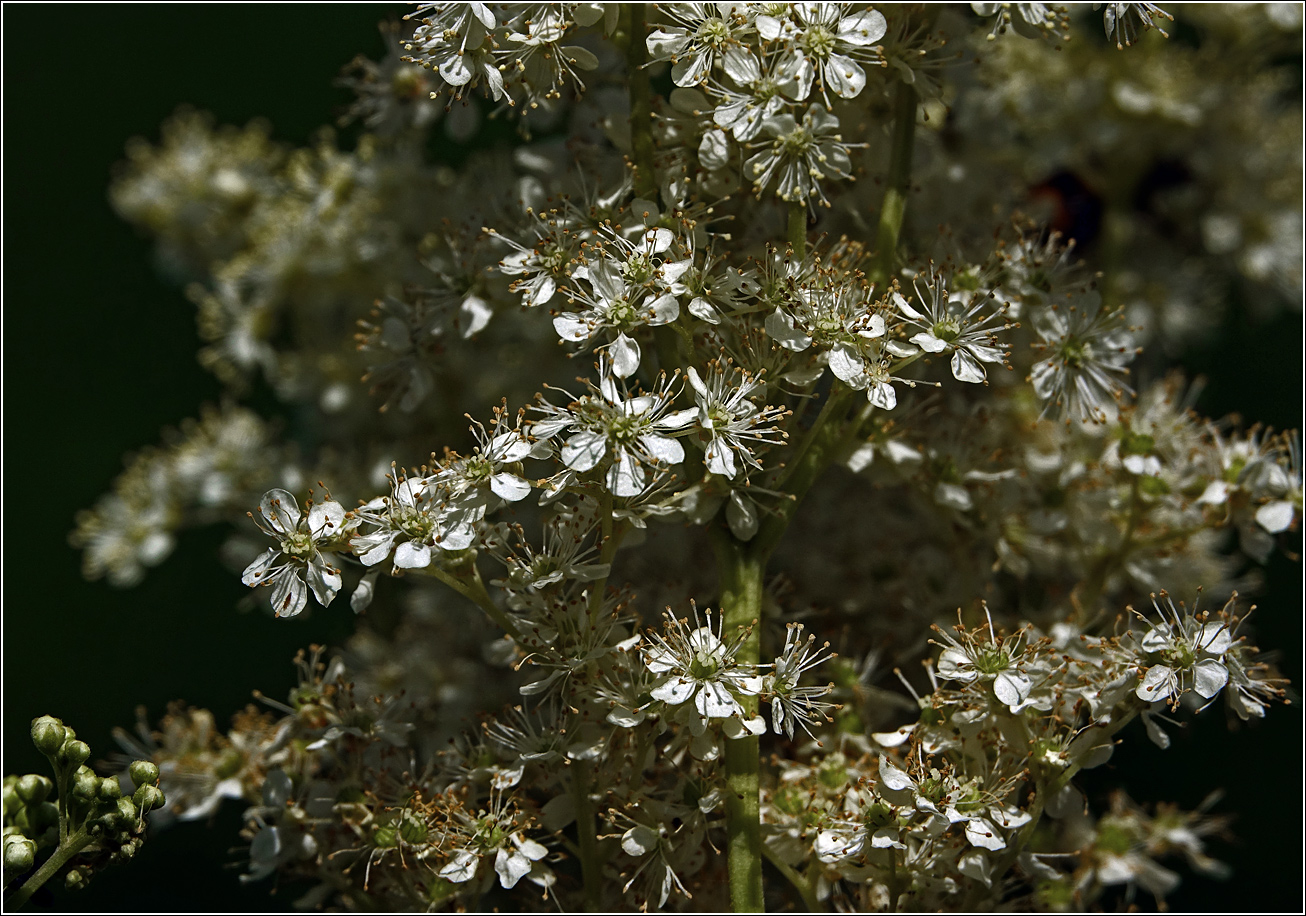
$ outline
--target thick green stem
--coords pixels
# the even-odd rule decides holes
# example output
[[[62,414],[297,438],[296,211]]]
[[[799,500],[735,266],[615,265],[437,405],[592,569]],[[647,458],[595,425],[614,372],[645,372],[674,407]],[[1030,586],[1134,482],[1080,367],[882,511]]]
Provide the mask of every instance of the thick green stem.
[[[632,155],[634,192],[637,197],[653,202],[657,201],[658,191],[654,162],[654,146],[652,132],[651,87],[646,67],[647,57],[646,37],[647,31],[643,6],[639,4],[627,4],[626,9],[629,16],[627,63],[629,83],[631,150]]]
[[[587,912],[598,912],[601,908],[601,865],[598,854],[595,812],[590,795],[594,780],[593,770],[588,761],[576,760],[572,768],[572,789],[576,811],[576,819],[582,872],[584,905]]]
[[[870,279],[876,286],[882,286],[893,277],[898,241],[905,212],[910,183],[910,174],[917,105],[916,91],[912,85],[900,82],[895,89],[894,106],[894,122],[888,183],[882,205],[877,232],[877,254],[871,270]]]
[[[763,853],[760,824],[760,745],[756,735],[726,741],[725,756],[727,783],[726,799],[728,872],[732,910],[736,912],[759,912],[763,911],[762,862]],[[741,664],[756,665],[760,654],[760,622],[765,559],[722,529],[713,534],[721,589],[720,604],[725,638],[730,639],[741,626],[749,632],[736,656]],[[758,701],[756,696],[744,696],[744,719],[757,716]]]
[[[83,829],[67,837],[56,850],[26,882],[11,896],[5,902],[6,909],[13,910],[21,908],[33,894],[61,869],[70,859],[91,843],[92,837]]]

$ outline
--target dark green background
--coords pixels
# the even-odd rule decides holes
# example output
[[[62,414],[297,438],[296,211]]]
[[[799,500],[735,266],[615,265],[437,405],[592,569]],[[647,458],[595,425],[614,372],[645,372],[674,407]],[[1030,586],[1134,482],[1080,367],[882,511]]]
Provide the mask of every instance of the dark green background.
[[[63,717],[101,755],[111,750],[110,727],[133,723],[135,704],[145,704],[155,720],[175,697],[214,710],[220,723],[249,701],[252,688],[282,697],[294,680],[289,660],[302,645],[340,642],[354,622],[344,611],[279,622],[233,609],[246,590],[214,560],[218,532],[183,534],[177,552],[136,589],[121,591],[80,579],[78,554],[65,544],[74,514],[107,490],[126,452],[156,442],[161,426],[174,425],[218,397],[218,385],[197,365],[193,306],[151,269],[151,244],[114,216],[106,200],[110,171],[131,135],[158,138],[158,126],[182,102],[213,112],[219,123],[243,124],[257,115],[271,119],[277,140],[303,144],[349,97],[331,84],[342,65],[360,51],[378,58],[383,45],[374,25],[398,6],[17,6],[4,7],[4,485],[4,771],[43,769],[26,736],[31,717],[49,712]],[[1300,909],[1302,759],[1300,706],[1274,710],[1267,725],[1230,735],[1216,707],[1164,754],[1134,734],[1117,759],[1137,800],[1172,799],[1191,808],[1215,785],[1230,790],[1218,811],[1238,813],[1235,844],[1212,843],[1212,853],[1235,864],[1236,878],[1226,885],[1190,878],[1171,904],[1177,909]],[[83,894],[38,898],[37,905],[90,910],[256,910],[289,906],[299,889],[286,887],[269,899],[270,880],[248,888],[237,883],[239,809],[229,804],[211,829],[189,824],[153,837],[132,866],[105,872]],[[1296,314],[1259,326],[1237,312],[1217,347],[1189,358],[1189,368],[1211,376],[1203,407],[1214,416],[1232,410],[1279,427],[1301,425],[1301,319]],[[1301,599],[1299,567],[1280,560],[1271,597],[1259,614],[1263,644],[1283,648],[1288,674],[1300,681]],[[1102,789],[1117,782],[1110,770],[1097,773]]]

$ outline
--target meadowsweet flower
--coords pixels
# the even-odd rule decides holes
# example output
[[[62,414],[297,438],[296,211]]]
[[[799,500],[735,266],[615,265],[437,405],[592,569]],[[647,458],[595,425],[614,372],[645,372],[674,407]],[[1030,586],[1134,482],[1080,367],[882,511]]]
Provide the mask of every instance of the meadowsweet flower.
[[[799,681],[803,673],[831,658],[828,641],[819,648],[813,648],[816,636],[810,634],[806,641],[802,640],[803,625],[790,623],[786,628],[785,646],[780,656],[776,658],[772,666],[772,673],[764,677],[762,692],[771,696],[772,727],[776,734],[784,733],[788,738],[793,739],[795,722],[811,736],[810,725],[823,717],[828,720],[828,712],[836,706],[817,699],[833,690],[833,683],[822,686],[800,686]]]
[[[1094,3],[1094,10],[1103,9],[1104,25],[1107,38],[1115,42],[1118,50],[1133,44],[1142,33],[1154,27],[1163,37],[1170,37],[1156,22],[1159,17],[1173,21],[1173,17],[1154,4],[1143,2],[1109,2],[1107,3]]]
[[[1037,395],[1045,404],[1044,415],[1054,411],[1068,419],[1103,423],[1115,415],[1117,404],[1124,394],[1133,394],[1123,380],[1128,374],[1127,365],[1136,353],[1129,330],[1124,325],[1123,309],[1102,309],[1100,296],[1093,290],[1076,299],[1050,305],[1034,312],[1034,325],[1043,342],[1036,347],[1052,354],[1034,366],[1030,377]]]
[[[354,515],[360,524],[375,526],[372,531],[354,536],[352,548],[364,565],[372,566],[392,556],[395,569],[420,569],[430,566],[437,547],[451,552],[470,547],[475,534],[474,523],[484,515],[484,504],[474,500],[451,501],[447,491],[437,486],[433,477],[409,477],[399,471],[391,475],[391,495],[377,497],[355,510]]]
[[[843,142],[838,117],[814,103],[802,116],[801,124],[791,113],[774,114],[763,119],[759,139],[749,146],[760,149],[745,162],[745,176],[751,180],[759,198],[765,190],[773,188],[777,197],[787,202],[807,202],[811,209],[818,203],[829,205],[821,184],[827,178],[852,179],[852,168],[849,153],[852,146]]]
[[[855,10],[850,3],[796,3],[788,8],[791,18],[759,13],[756,20],[758,31],[767,41],[784,41],[781,71],[792,74],[799,86],[798,99],[809,96],[814,79],[818,80],[823,94],[828,87],[839,97],[847,99],[856,97],[866,85],[866,76],[861,64],[878,60],[873,45],[884,37],[887,31],[887,22],[882,14],[872,9]]]
[[[673,396],[664,384],[652,394],[632,395],[618,384],[611,363],[605,356],[600,359],[600,385],[564,409],[543,403],[544,418],[533,422],[530,428],[533,435],[544,440],[569,429],[571,433],[561,447],[559,456],[568,470],[581,473],[592,470],[609,457],[611,462],[604,477],[607,487],[617,497],[638,497],[646,487],[648,467],[658,471],[683,461],[684,449],[672,435],[687,429],[697,414],[696,410],[669,411]]]
[[[1027,634],[1022,631],[998,641],[987,606],[985,606],[988,635],[987,642],[958,624],[959,638],[937,627],[933,629],[946,640],[937,668],[940,677],[969,683],[978,680],[991,681],[996,698],[1015,712],[1022,708],[1029,698],[1034,686],[1034,680],[1021,669],[1021,645]]]
[[[264,533],[278,540],[279,545],[266,551],[244,570],[241,583],[251,587],[268,586],[272,588],[270,603],[277,616],[295,616],[305,608],[309,588],[322,606],[328,606],[343,585],[340,571],[328,562],[334,550],[342,550],[347,543],[351,525],[342,506],[330,498],[318,504],[309,503],[309,514],[303,515],[294,496],[282,489],[268,490],[261,501],[259,517],[250,516]]]
[[[932,354],[951,352],[951,371],[958,381],[978,383],[987,379],[983,363],[1003,363],[1005,346],[998,343],[993,333],[995,324],[1002,321],[1002,311],[1000,307],[984,315],[989,297],[956,292],[949,294],[941,276],[936,275],[926,284],[924,292],[918,282],[915,286],[916,296],[924,311],[919,311],[897,292],[892,295],[892,301],[911,325],[922,329],[910,338],[911,343]]]
[[[886,334],[885,318],[874,307],[869,290],[853,284],[836,281],[813,288],[800,288],[787,308],[778,307],[765,321],[766,332],[784,348],[799,352],[813,345],[826,352],[829,368],[836,377],[855,389],[865,388],[867,383],[867,343]]]
[[[774,424],[785,414],[781,408],[772,407],[758,408],[750,398],[753,391],[766,388],[761,381],[727,363],[714,362],[709,364],[706,381],[693,366],[686,371],[698,406],[698,425],[708,438],[704,448],[704,458],[708,472],[732,479],[745,467],[760,469],[761,465],[745,442],[776,443],[786,434]]]
[[[672,80],[677,86],[692,87],[707,79],[718,64],[735,82],[745,85],[759,76],[758,63],[746,44],[754,28],[747,19],[730,9],[731,4],[686,3],[661,5],[660,12],[672,22],[656,29],[647,36],[646,43],[651,60],[672,60]]]
[[[694,628],[690,630],[688,618],[677,619],[667,610],[664,635],[650,634],[651,645],[644,649],[645,666],[660,678],[650,693],[653,699],[673,707],[693,701],[693,706],[703,719],[741,717],[744,710],[738,697],[760,693],[761,681],[753,668],[739,663],[735,657],[743,640],[743,633],[735,634],[728,641],[721,638],[722,617],[718,613],[714,629],[711,611],[705,613],[706,621],[700,618],[696,605],[693,609]]]
[[[639,345],[630,335],[637,327],[656,327],[675,321],[680,313],[680,305],[675,295],[666,288],[690,266],[689,260],[665,261],[659,257],[671,247],[674,237],[668,229],[646,229],[641,246],[625,245],[620,258],[601,256],[596,262],[576,268],[572,273],[572,279],[589,283],[592,292],[574,291],[574,299],[587,307],[578,312],[562,312],[553,318],[554,329],[562,339],[572,341],[588,340],[601,330],[616,331],[616,338],[608,346],[614,374],[621,378],[629,377],[637,370],[641,353]]]
[[[1182,603],[1178,609],[1167,594],[1162,592],[1159,597],[1153,595],[1153,604],[1161,618],[1139,639],[1138,646],[1148,660],[1154,662],[1146,671],[1135,692],[1140,699],[1150,702],[1168,699],[1172,707],[1177,708],[1181,696],[1191,689],[1205,700],[1212,700],[1228,682],[1229,676],[1223,657],[1234,641],[1226,620],[1207,621],[1205,614],[1190,613]]]

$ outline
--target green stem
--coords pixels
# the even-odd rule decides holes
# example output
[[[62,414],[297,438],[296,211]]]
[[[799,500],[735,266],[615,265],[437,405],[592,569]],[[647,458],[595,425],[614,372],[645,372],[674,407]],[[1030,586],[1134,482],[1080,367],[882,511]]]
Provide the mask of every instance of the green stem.
[[[807,207],[804,201],[794,201],[789,204],[787,231],[787,240],[797,258],[805,258],[807,235]]]
[[[626,50],[629,85],[631,144],[634,192],[637,197],[653,202],[657,202],[658,190],[654,165],[654,149],[652,129],[651,87],[646,67],[647,57],[646,37],[647,31],[643,5],[630,4],[626,7],[629,17],[628,44]]]
[[[762,520],[757,534],[751,543],[752,550],[759,556],[768,557],[778,544],[804,495],[827,468],[846,438],[845,417],[856,392],[837,381],[829,394],[826,404],[811,431],[799,447],[800,451],[787,470],[783,488],[792,498],[780,503],[774,512]]]
[[[515,621],[504,611],[496,605],[486,589],[475,566],[471,567],[470,581],[465,581],[443,569],[434,562],[422,571],[437,579],[481,608],[493,622],[519,642],[522,638],[522,634]]]
[[[588,761],[576,760],[573,765],[572,788],[575,805],[578,839],[583,881],[583,899],[586,912],[598,912],[601,908],[601,866],[598,854],[596,822],[595,813],[590,794],[594,780],[592,767]]]
[[[5,903],[6,909],[15,910],[22,907],[32,895],[52,877],[72,858],[93,841],[91,837],[84,829],[65,838],[56,850],[41,866]]]
[[[900,82],[895,89],[894,104],[894,122],[888,183],[882,205],[877,232],[877,254],[871,269],[870,281],[880,288],[893,277],[898,241],[905,212],[910,183],[910,174],[917,105],[915,86]]]
[[[809,912],[818,912],[821,908],[820,903],[810,882],[794,868],[780,858],[767,846],[763,843],[763,853],[765,857],[791,884],[798,892]]]
[[[1034,802],[1029,811],[1030,820],[1011,841],[993,869],[993,874],[1001,876],[1008,872],[1035,832],[1044,810],[1047,800],[1061,791],[1082,768],[1082,763],[1077,763],[1060,772],[1055,778],[1045,784],[1042,780],[1037,780]],[[1102,730],[1101,737],[1110,739],[1138,715],[1139,710],[1135,708],[1119,716]]]
[[[763,852],[760,821],[760,749],[758,736],[749,736],[725,741],[728,876],[732,909],[736,912],[762,912],[764,907],[761,864]],[[741,665],[757,665],[760,653],[760,625],[765,559],[722,529],[716,529],[713,541],[721,583],[720,607],[723,634],[732,634],[740,627],[749,631],[736,656]],[[757,715],[758,698],[754,695],[742,697],[743,717],[749,720]]]

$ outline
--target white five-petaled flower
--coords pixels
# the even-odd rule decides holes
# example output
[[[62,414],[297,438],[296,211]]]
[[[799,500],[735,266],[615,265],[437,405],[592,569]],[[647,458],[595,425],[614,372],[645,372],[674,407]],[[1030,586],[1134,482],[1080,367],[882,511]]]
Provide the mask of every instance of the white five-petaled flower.
[[[1003,321],[1001,308],[984,315],[987,296],[948,292],[941,277],[936,276],[923,289],[918,283],[914,289],[922,307],[919,311],[897,292],[891,298],[909,324],[921,329],[909,339],[911,343],[932,354],[952,351],[951,370],[956,380],[973,383],[983,382],[987,376],[983,363],[1003,363],[1003,348],[993,337],[994,324]]]
[[[675,395],[663,385],[654,394],[632,395],[616,379],[610,362],[604,354],[600,359],[600,383],[597,389],[563,409],[546,403],[541,408],[547,416],[531,424],[531,432],[540,439],[547,439],[568,429],[574,429],[560,449],[561,462],[572,472],[582,473],[595,469],[610,453],[611,462],[604,477],[608,488],[616,497],[638,497],[645,489],[648,466],[658,471],[684,460],[684,447],[669,434],[687,430],[699,412],[695,408],[666,413]]]
[[[841,98],[855,98],[866,85],[866,74],[858,60],[869,62],[878,55],[872,46],[883,38],[887,31],[887,22],[880,12],[868,9],[854,12],[849,3],[798,3],[791,6],[793,21],[761,13],[756,20],[759,34],[769,41],[782,40],[789,46],[782,63],[782,71],[792,75],[799,85],[799,98],[807,98],[815,77],[819,76],[822,90],[831,89]]]
[[[252,587],[264,585],[272,587],[271,605],[278,617],[297,615],[305,608],[309,588],[322,606],[328,606],[342,586],[341,571],[327,562],[331,546],[342,544],[347,536],[346,512],[340,504],[330,499],[311,506],[308,515],[302,515],[295,497],[284,489],[273,489],[266,492],[260,503],[260,517],[251,516],[262,531],[280,542],[278,547],[270,548],[244,570],[241,583]]]
[[[351,546],[362,562],[369,566],[382,562],[394,551],[395,569],[418,569],[430,566],[436,546],[452,552],[470,547],[475,535],[475,522],[484,516],[485,502],[474,498],[451,501],[447,489],[437,486],[431,477],[406,478],[400,473],[392,477],[392,495],[378,497],[358,508],[354,513],[361,522],[376,526],[376,530],[355,537]]]
[[[1128,374],[1127,365],[1135,355],[1131,334],[1125,325],[1123,308],[1103,309],[1098,292],[1091,290],[1078,299],[1051,305],[1034,312],[1034,327],[1044,343],[1035,346],[1051,354],[1033,367],[1030,379],[1039,398],[1045,402],[1044,415],[1054,409],[1063,416],[1081,421],[1106,422],[1115,415],[1117,400],[1133,391],[1123,380]]]
[[[1025,635],[1024,630],[999,641],[994,632],[991,616],[985,605],[987,624],[988,641],[959,626],[960,639],[938,627],[933,628],[948,641],[940,656],[937,669],[940,677],[970,683],[977,680],[992,681],[994,692],[998,700],[1015,712],[1026,706],[1034,686],[1034,680],[1020,668],[1021,644]]]
[[[954,775],[931,767],[917,779],[891,762],[887,756],[880,756],[878,790],[884,798],[896,805],[913,805],[916,809],[953,824],[964,823],[965,836],[972,845],[994,851],[1005,848],[1007,843],[997,828],[1016,829],[1030,822],[1030,815],[1014,807],[1003,805],[995,792],[986,791],[976,780],[962,782]]]
[[[760,196],[764,190],[774,187],[776,196],[788,202],[828,203],[820,184],[826,178],[852,178],[852,169],[849,151],[853,146],[843,142],[837,117],[818,104],[812,104],[803,115],[800,123],[789,113],[773,114],[762,121],[760,138],[751,146],[760,148],[745,164],[745,176],[753,182],[756,193]]]
[[[830,369],[840,380],[857,390],[865,389],[867,382],[867,343],[886,334],[886,324],[883,316],[873,309],[869,291],[848,283],[833,283],[815,288],[799,288],[788,309],[777,308],[765,321],[766,332],[784,348],[800,352],[813,345],[827,352]]]
[[[531,453],[533,446],[520,430],[501,428],[491,435],[478,423],[471,428],[479,443],[471,457],[454,459],[432,477],[432,482],[447,488],[454,502],[465,502],[469,496],[486,503],[491,502],[490,494],[507,502],[517,502],[529,494],[531,488],[527,480],[511,468]]]
[[[754,669],[738,662],[736,656],[743,640],[742,632],[727,642],[721,638],[722,617],[718,613],[714,630],[710,611],[706,623],[701,622],[696,606],[693,611],[694,626],[691,630],[688,619],[676,619],[668,610],[665,635],[651,634],[652,646],[644,650],[645,666],[660,678],[649,694],[656,700],[673,707],[691,701],[703,719],[741,717],[744,711],[738,697],[760,693],[761,681]]]
[[[1177,608],[1167,594],[1163,592],[1152,599],[1162,621],[1153,625],[1138,643],[1142,651],[1158,662],[1148,667],[1135,692],[1140,699],[1150,702],[1168,699],[1172,707],[1177,706],[1182,695],[1190,689],[1206,700],[1214,699],[1228,682],[1229,674],[1223,658],[1234,642],[1226,620],[1205,620],[1206,615],[1190,614],[1182,604]]]
[[[744,466],[760,469],[761,465],[744,440],[772,443],[787,435],[773,424],[784,415],[783,409],[775,407],[758,408],[748,396],[754,391],[765,386],[746,372],[714,361],[709,367],[706,380],[692,366],[688,370],[688,376],[698,407],[698,424],[708,438],[703,453],[708,472],[733,479]]]
[[[709,77],[715,65],[719,64],[732,79],[743,85],[757,78],[760,72],[758,63],[743,40],[753,31],[752,23],[728,10],[732,4],[687,3],[662,5],[659,10],[674,22],[656,29],[647,36],[646,43],[651,60],[672,60],[672,81],[679,87],[693,87]]]
[[[800,686],[799,681],[803,673],[830,658],[828,641],[818,648],[814,648],[815,636],[810,634],[806,640],[802,639],[803,626],[799,624],[788,624],[784,650],[773,664],[773,673],[763,680],[765,692],[771,694],[772,727],[776,734],[784,733],[792,740],[795,721],[811,736],[809,724],[825,716],[835,705],[818,700],[833,689],[833,684],[818,686]]]
[[[642,245],[633,245],[620,237],[613,241],[623,257],[600,256],[595,263],[581,266],[572,272],[572,280],[588,282],[592,292],[575,291],[574,298],[585,307],[577,312],[563,312],[553,318],[554,329],[562,339],[572,341],[588,340],[604,328],[616,332],[616,338],[608,345],[614,372],[620,378],[629,377],[638,369],[641,354],[639,345],[628,333],[641,326],[661,326],[676,320],[680,313],[679,301],[669,287],[692,265],[689,259],[665,260],[661,257],[672,245],[675,236],[664,227],[644,230]]]

